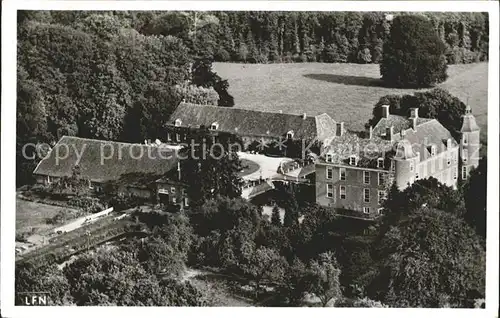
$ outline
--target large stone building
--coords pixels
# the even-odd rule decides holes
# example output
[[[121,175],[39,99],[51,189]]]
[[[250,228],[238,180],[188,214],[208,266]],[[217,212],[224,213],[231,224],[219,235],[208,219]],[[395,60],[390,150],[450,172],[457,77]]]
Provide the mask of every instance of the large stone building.
[[[390,114],[388,105],[384,105],[382,119],[362,137],[347,131],[340,131],[322,153],[316,165],[316,202],[321,205],[358,212],[366,215],[375,216],[380,213],[382,204],[393,181],[401,191],[416,180],[432,177],[449,186],[456,187],[458,180],[467,178],[470,168],[478,166],[479,136],[480,131],[468,106],[464,117],[459,144],[448,131],[438,120],[419,117],[418,108],[412,108],[408,117]]]
[[[309,141],[316,140],[323,142],[332,136],[337,128],[337,123],[326,113],[314,116],[289,114],[278,112],[267,112],[235,108],[206,105],[199,105],[182,102],[175,110],[166,126],[166,141],[174,143],[187,142],[186,138],[189,129],[195,129],[203,127],[207,128],[215,134],[221,132],[233,134],[241,138],[245,149],[253,142],[263,141],[267,143],[288,139]]]

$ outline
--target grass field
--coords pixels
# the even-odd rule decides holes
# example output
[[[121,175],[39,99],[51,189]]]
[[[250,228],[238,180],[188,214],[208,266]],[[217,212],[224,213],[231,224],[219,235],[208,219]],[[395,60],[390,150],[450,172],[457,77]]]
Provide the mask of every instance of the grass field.
[[[16,234],[23,233],[28,233],[32,234],[39,233],[54,227],[54,226],[46,224],[46,219],[53,217],[59,212],[63,210],[71,210],[68,208],[56,206],[35,202],[27,201],[17,198],[16,201]]]
[[[276,111],[281,110],[286,113],[315,115],[325,112],[337,121],[345,121],[347,129],[362,130],[365,124],[371,116],[373,106],[378,101],[380,97],[389,94],[409,94],[415,91],[410,89],[393,89],[380,86],[379,65],[307,63],[285,64],[249,64],[215,63],[214,70],[223,78],[228,79],[230,86],[229,91],[235,98],[235,107],[259,110]],[[487,93],[488,63],[483,63],[463,65],[450,65],[448,71],[449,79],[440,85],[465,102],[469,99],[469,103],[482,129],[482,137],[487,136]]]

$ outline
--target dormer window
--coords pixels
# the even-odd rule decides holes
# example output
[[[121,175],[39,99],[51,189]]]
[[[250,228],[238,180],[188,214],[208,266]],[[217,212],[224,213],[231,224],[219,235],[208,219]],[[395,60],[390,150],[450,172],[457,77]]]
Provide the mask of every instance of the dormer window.
[[[446,143],[447,147],[447,149],[450,149],[452,147],[452,143],[450,138],[448,138]]]
[[[378,158],[377,161],[377,168],[384,168],[384,159],[382,158]]]
[[[176,119],[175,122],[175,126],[178,127],[182,125],[182,123],[181,119]]]
[[[462,140],[464,145],[467,145],[468,143],[468,136],[469,135],[465,134],[464,133],[463,138]]]
[[[217,130],[219,126],[220,125],[216,122],[215,122],[211,124],[211,129],[213,130]]]
[[[431,156],[435,156],[437,151],[436,147],[437,146],[433,145],[431,147]]]
[[[327,162],[331,163],[333,160],[332,155],[330,154],[326,154],[326,162]]]
[[[350,156],[349,159],[349,164],[355,166],[357,164],[357,160],[356,156]]]
[[[292,131],[288,131],[287,133],[287,137],[288,139],[292,139],[294,135],[294,132]]]

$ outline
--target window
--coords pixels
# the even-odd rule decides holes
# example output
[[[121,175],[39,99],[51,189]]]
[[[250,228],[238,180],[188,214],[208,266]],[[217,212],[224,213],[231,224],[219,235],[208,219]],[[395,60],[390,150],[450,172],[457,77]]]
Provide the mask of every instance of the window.
[[[172,203],[175,204],[177,203],[176,197],[172,197]]]
[[[458,158],[457,153],[453,152],[452,155],[453,161],[455,165],[458,161]]]
[[[333,169],[331,168],[327,168],[326,175],[326,179],[332,179],[333,177]]]
[[[176,119],[175,122],[175,126],[177,126],[177,127],[182,125],[182,123],[181,119]]]
[[[467,177],[467,166],[463,166],[462,169],[462,179],[466,179]]]
[[[349,159],[349,164],[352,165],[356,165],[356,157],[354,156],[350,156]]]
[[[463,149],[462,154],[462,160],[465,164],[467,162],[468,158],[468,149]]]
[[[185,207],[189,206],[189,201],[187,197],[185,197],[184,200],[184,206],[187,206]]]
[[[331,154],[327,154],[326,157],[326,162],[330,162],[330,164],[333,160],[332,159],[332,155]]]
[[[51,184],[52,182],[52,178],[49,176],[47,176],[47,184]]]
[[[431,157],[435,156],[436,154],[436,145],[432,145],[431,148]]]
[[[176,188],[175,187],[171,187],[171,192],[173,195],[176,191]]]
[[[346,170],[345,168],[341,168],[339,169],[340,173],[340,179],[341,181],[345,181],[346,179]]]
[[[370,189],[366,188],[364,190],[364,201],[365,203],[369,203],[370,201]]]
[[[378,191],[378,203],[380,206],[385,199],[385,191]]]
[[[287,131],[287,137],[288,139],[292,139],[294,135],[293,131],[289,131],[288,133]]]
[[[414,161],[412,161],[414,160],[410,161],[410,170],[412,173],[415,169]]]
[[[450,154],[448,154],[447,157],[447,165],[450,166],[451,165],[451,161],[452,159]]]
[[[331,184],[327,184],[327,197],[329,198],[333,198],[333,185]]]
[[[219,126],[220,125],[216,122],[215,122],[211,124],[211,129],[213,130],[217,130]]]
[[[418,180],[419,178],[419,173],[418,168],[415,174],[415,179]]]
[[[382,158],[378,158],[377,161],[377,167],[380,168],[384,168],[384,159]]]
[[[468,143],[468,135],[466,134],[464,134],[463,137],[462,141],[463,139],[463,145],[467,145]]]
[[[391,172],[395,172],[396,171],[395,162],[393,161],[391,161]]]
[[[457,178],[457,169],[453,169],[453,179],[456,180]]]
[[[181,141],[181,137],[179,133],[176,133],[176,141],[179,142]]]
[[[378,173],[378,184],[379,186],[384,184],[384,174],[382,173]]]
[[[369,214],[370,212],[370,208],[368,207],[363,207],[363,211],[365,214]]]
[[[370,184],[370,172],[368,171],[363,171],[363,176],[364,184]]]
[[[167,132],[167,141],[171,141],[172,140],[171,137],[170,133]]]
[[[340,199],[346,199],[346,187],[344,186],[340,186]]]

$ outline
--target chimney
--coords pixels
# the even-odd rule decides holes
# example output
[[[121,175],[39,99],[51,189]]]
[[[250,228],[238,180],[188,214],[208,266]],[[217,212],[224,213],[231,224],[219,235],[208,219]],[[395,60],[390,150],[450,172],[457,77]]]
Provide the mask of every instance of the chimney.
[[[344,122],[340,122],[336,123],[336,136],[343,136],[344,130]]]
[[[415,132],[417,129],[417,123],[418,117],[414,117],[412,117],[411,119],[410,117],[411,123],[411,127]],[[417,111],[417,116],[418,116],[418,112]]]
[[[373,137],[373,128],[371,125],[369,128],[369,134],[368,135],[369,139],[372,139]]]
[[[390,113],[389,112],[389,107],[391,106],[387,105],[382,105],[382,118],[388,118]]]
[[[304,120],[307,118],[307,114],[305,113],[303,113],[303,116],[302,116]]]
[[[386,136],[387,140],[391,140],[392,142],[393,134],[393,126],[389,126],[391,127],[386,127]]]
[[[418,115],[418,108],[410,108],[410,118],[416,118],[420,117]]]

